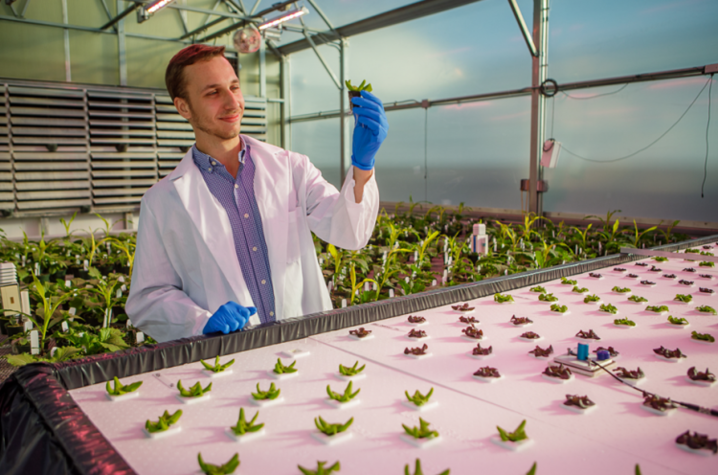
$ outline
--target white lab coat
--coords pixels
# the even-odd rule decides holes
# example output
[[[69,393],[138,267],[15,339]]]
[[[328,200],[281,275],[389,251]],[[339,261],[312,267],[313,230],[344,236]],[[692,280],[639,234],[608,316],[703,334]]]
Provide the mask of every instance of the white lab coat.
[[[243,306],[254,306],[237,258],[229,219],[223,207],[210,191],[194,162],[190,149],[173,172],[153,186],[142,198],[133,274],[126,310],[132,324],[160,342],[201,334],[209,318],[223,304],[233,300]],[[353,173],[349,171],[341,191],[327,182],[306,156],[269,145],[242,135],[249,147],[256,167],[254,188],[267,246],[274,293],[277,321],[331,309],[332,305],[318,262],[310,230],[322,239],[342,248],[354,250],[364,247],[370,239],[378,213],[379,193],[374,177],[365,185],[362,203],[355,203]],[[260,323],[256,314],[248,324]]]

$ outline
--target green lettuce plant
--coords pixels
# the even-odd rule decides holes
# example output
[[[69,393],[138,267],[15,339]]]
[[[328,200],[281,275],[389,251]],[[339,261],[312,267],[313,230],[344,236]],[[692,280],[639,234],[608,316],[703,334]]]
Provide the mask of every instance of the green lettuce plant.
[[[628,300],[631,301],[638,303],[647,302],[647,300],[646,298],[635,295],[628,297]]]
[[[709,313],[715,315],[717,314],[716,310],[712,307],[707,305],[704,305],[697,307],[696,310],[703,313]]]
[[[623,318],[621,319],[614,319],[614,324],[616,325],[635,326],[637,325],[634,321],[630,320],[627,318]]]
[[[566,305],[552,304],[550,308],[550,309],[553,312],[561,313],[565,313],[569,310],[568,309]]]
[[[417,406],[421,406],[428,403],[433,393],[434,388],[432,387],[426,395],[422,395],[420,391],[416,390],[413,396],[409,395],[408,391],[405,391],[405,394],[408,400]]]
[[[411,474],[409,464],[406,464],[404,470],[404,474],[407,475],[424,475],[422,468],[420,459],[417,458],[415,462],[415,467],[414,472],[415,473]],[[441,475],[448,475],[450,474],[450,470],[448,469],[438,474]]]
[[[421,439],[438,437],[439,435],[438,431],[428,429],[430,424],[430,423],[426,421],[419,417],[420,425],[417,427],[413,427],[411,428],[404,424],[402,426],[407,434],[411,436],[416,439]]]
[[[360,366],[362,367],[357,368],[358,364],[357,360],[352,367],[344,366],[340,364],[339,367],[339,373],[344,376],[354,376],[361,373],[365,368],[366,365]]]
[[[546,290],[544,287],[540,286],[536,286],[531,288],[530,289],[531,292],[542,293],[542,294],[546,292]]]
[[[274,368],[273,372],[277,374],[288,374],[297,372],[299,370],[294,367],[296,363],[296,360],[292,362],[289,366],[284,366],[282,363],[280,358],[278,358]]]
[[[612,314],[617,314],[618,310],[614,305],[610,304],[601,304],[599,308],[600,311]]]
[[[113,396],[119,396],[133,392],[141,386],[143,382],[139,381],[128,385],[122,385],[117,377],[115,375],[114,380],[114,388],[111,388],[110,381],[106,381],[106,389],[108,393]]]
[[[185,398],[192,398],[201,397],[207,392],[211,391],[212,383],[209,383],[208,387],[202,388],[199,381],[189,388],[188,390],[184,388],[180,379],[177,384],[177,388],[179,391],[181,396]]]
[[[210,365],[203,360],[200,360],[205,369],[212,372],[217,373],[223,372],[235,362],[235,359],[233,359],[228,362],[224,364],[220,364],[220,357],[221,356],[217,355],[214,365]]]
[[[240,408],[238,420],[236,425],[231,427],[230,428],[235,435],[240,436],[244,435],[248,433],[253,433],[257,432],[263,428],[265,423],[255,424],[259,414],[259,411],[257,411],[251,421],[246,421],[245,416],[244,409]]]
[[[558,301],[559,299],[552,294],[554,293],[544,293],[539,295],[538,299],[539,301],[552,302]]]
[[[274,383],[271,383],[269,389],[266,391],[262,391],[260,388],[259,383],[257,383],[257,393],[251,393],[252,397],[256,400],[274,400],[280,395],[281,391],[280,389],[276,388]]]
[[[574,286],[572,290],[572,292],[577,293],[585,293],[589,291],[589,289],[582,287]]]
[[[684,326],[689,324],[689,322],[685,319],[686,318],[669,316],[667,319],[669,323],[673,324],[674,325],[679,325]]]
[[[149,420],[146,421],[145,429],[146,427],[147,432],[152,433],[162,432],[167,430],[174,424],[179,420],[182,415],[182,410],[177,410],[174,414],[170,415],[166,409],[163,414],[156,423]]]
[[[330,399],[337,401],[341,403],[345,403],[351,401],[362,389],[358,389],[356,392],[352,393],[352,386],[354,382],[350,381],[347,386],[343,394],[337,393],[331,390],[330,385],[327,385],[327,393]]]
[[[345,83],[349,91],[363,91],[372,92],[372,87],[370,83],[368,85],[364,79],[361,84],[357,86],[352,85],[350,80],[346,80]]]
[[[662,306],[648,306],[646,307],[646,311],[657,313],[660,313],[669,311],[668,307],[664,305],[660,305]]]
[[[494,295],[494,301],[499,303],[514,302],[514,300],[512,296],[508,294],[502,295],[504,294],[497,293],[495,294]]]
[[[345,431],[353,424],[354,418],[350,418],[347,422],[343,424],[339,423],[328,423],[319,416],[314,419],[315,425],[319,431],[323,433],[328,436],[333,436],[340,433]]]
[[[692,331],[691,336],[691,338],[697,340],[702,341],[706,341],[711,343],[715,343],[715,338],[711,335],[707,333],[699,333],[695,331]]]
[[[326,467],[324,466],[329,462],[323,461],[317,461],[317,469],[315,470],[308,469],[298,465],[298,469],[302,472],[303,475],[329,475],[333,472],[339,472],[341,467],[339,461],[336,461],[333,465]]]
[[[233,457],[226,463],[222,465],[217,465],[211,464],[204,462],[202,458],[201,453],[198,453],[198,462],[201,470],[204,474],[209,475],[226,475],[234,473],[239,466],[240,465],[239,454],[235,453]]]
[[[692,295],[688,294],[677,294],[673,300],[676,301],[686,303],[690,303],[692,300]]]
[[[566,285],[576,285],[577,283],[577,281],[576,280],[572,280],[565,277],[562,277],[561,280],[561,284]]]
[[[585,302],[583,303],[596,302],[600,301],[600,297],[598,295],[594,294],[593,294],[585,297],[583,301]]]
[[[508,432],[498,426],[497,427],[501,440],[505,442],[507,441],[516,442],[529,438],[528,437],[525,432],[526,420],[523,420],[514,432]]]
[[[614,286],[612,289],[612,291],[620,293],[627,293],[631,292],[631,289],[626,287]]]

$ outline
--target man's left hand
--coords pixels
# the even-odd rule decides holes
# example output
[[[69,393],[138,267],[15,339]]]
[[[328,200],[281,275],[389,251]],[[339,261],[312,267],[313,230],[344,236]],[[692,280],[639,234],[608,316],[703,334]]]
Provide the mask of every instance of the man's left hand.
[[[370,92],[361,91],[361,97],[355,97],[351,99],[354,105],[353,112],[356,118],[356,122],[353,134],[352,153],[352,165],[362,170],[372,170],[375,162],[375,156],[387,134],[389,127],[382,102]]]

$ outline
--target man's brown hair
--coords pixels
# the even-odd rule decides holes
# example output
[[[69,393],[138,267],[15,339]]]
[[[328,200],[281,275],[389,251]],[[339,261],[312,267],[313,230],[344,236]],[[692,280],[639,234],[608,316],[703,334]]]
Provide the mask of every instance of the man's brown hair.
[[[166,69],[165,80],[166,86],[171,98],[180,97],[187,100],[183,73],[184,68],[201,60],[209,60],[216,56],[224,55],[225,50],[225,46],[211,46],[199,44],[194,44],[180,50],[170,61]]]

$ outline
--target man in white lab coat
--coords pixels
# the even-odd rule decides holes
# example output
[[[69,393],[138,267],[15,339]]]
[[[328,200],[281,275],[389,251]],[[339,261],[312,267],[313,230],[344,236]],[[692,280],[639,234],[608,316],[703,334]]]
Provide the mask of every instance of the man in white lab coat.
[[[240,330],[247,324],[276,321],[333,308],[314,249],[311,232],[326,241],[347,249],[361,249],[371,237],[379,207],[379,195],[373,172],[374,157],[389,129],[381,102],[369,92],[354,100],[356,122],[353,139],[352,166],[340,191],[327,182],[307,157],[239,134],[244,101],[234,69],[223,56],[224,48],[193,44],[176,54],[167,68],[166,83],[177,110],[193,127],[196,143],[172,173],[153,186],[142,198],[132,283],[125,309],[133,324],[160,342],[197,335]]]

